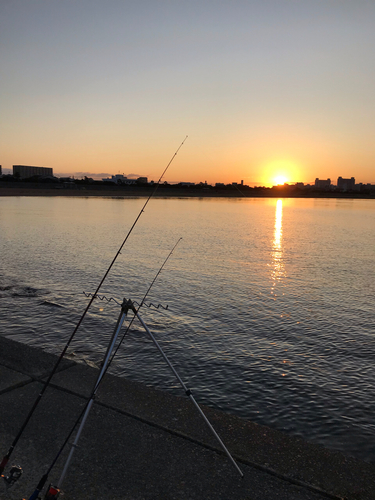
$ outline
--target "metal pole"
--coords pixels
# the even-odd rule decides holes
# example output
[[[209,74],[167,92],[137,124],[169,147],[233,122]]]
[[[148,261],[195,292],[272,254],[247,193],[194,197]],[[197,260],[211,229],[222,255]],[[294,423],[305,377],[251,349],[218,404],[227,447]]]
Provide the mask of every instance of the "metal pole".
[[[108,362],[123,323],[129,308],[128,304],[124,299],[119,317],[105,355],[103,361],[101,370],[97,378],[91,397],[84,414],[73,444],[72,445],[71,449],[58,483],[57,487],[61,488],[62,483],[67,472],[68,468],[81,434],[95,398],[98,387],[105,373]]]
[[[183,388],[186,394],[190,399],[193,403],[198,411],[201,415],[209,428],[219,443],[221,447],[229,459],[242,477],[243,477],[243,473],[222,441],[196,401],[193,396],[190,390],[186,386],[167,357],[159,344],[140,316],[137,310],[133,307],[133,311],[138,318],[141,323],[157,348],[172,371],[176,377]]]

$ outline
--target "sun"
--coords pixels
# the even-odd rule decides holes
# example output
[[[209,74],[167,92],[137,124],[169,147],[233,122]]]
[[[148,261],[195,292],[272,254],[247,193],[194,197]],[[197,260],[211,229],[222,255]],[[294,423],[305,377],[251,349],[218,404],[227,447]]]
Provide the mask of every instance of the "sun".
[[[263,185],[271,187],[277,185],[283,185],[286,183],[292,183],[298,181],[300,173],[300,169],[298,165],[295,161],[286,159],[275,159],[264,162],[261,166],[261,180],[264,184]]]
[[[275,185],[282,185],[288,182],[288,178],[286,176],[282,175],[277,175],[273,178],[273,183],[274,181]]]

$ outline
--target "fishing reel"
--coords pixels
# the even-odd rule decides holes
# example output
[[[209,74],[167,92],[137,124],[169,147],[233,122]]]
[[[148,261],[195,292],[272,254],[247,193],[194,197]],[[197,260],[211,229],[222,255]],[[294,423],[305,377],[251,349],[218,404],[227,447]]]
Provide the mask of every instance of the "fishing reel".
[[[8,489],[11,487],[19,480],[23,473],[23,468],[17,465],[13,465],[7,475],[2,476],[6,484],[6,489]]]
[[[50,484],[46,493],[44,497],[44,500],[57,500],[60,494],[60,489],[56,487],[55,487],[51,484]]]

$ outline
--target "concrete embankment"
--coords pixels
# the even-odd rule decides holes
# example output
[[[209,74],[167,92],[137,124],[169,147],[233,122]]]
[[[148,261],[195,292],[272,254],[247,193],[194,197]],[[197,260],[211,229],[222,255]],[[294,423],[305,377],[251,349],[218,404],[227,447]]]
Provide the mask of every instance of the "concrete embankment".
[[[179,398],[138,383],[108,375],[103,382],[63,485],[64,499],[119,500],[125,499],[230,500],[234,499],[265,500],[314,500],[346,498],[350,500],[373,500],[375,496],[375,466],[253,423],[246,420],[204,407],[205,413],[244,472],[243,479],[220,450],[218,444],[189,400],[184,397]],[[18,464],[24,468],[23,476],[6,495],[3,481],[0,487],[0,497],[17,499],[29,497],[52,461],[84,405],[97,375],[96,369],[64,359],[14,451],[9,465]],[[52,354],[0,337],[0,458],[6,453],[42,387],[42,381],[50,371],[57,358]],[[50,476],[51,482],[56,482],[60,475],[68,450],[64,450]]]

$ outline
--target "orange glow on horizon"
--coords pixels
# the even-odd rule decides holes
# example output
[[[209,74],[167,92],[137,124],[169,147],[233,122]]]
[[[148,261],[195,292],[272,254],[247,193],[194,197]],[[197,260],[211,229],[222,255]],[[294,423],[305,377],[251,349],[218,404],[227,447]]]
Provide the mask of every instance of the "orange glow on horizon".
[[[273,180],[273,182],[277,185],[282,185],[288,182],[288,180],[286,176],[282,175],[277,175]]]
[[[298,182],[300,174],[300,169],[295,162],[288,160],[274,160],[266,163],[262,168],[262,181],[265,186],[283,185],[285,183],[291,183]]]

